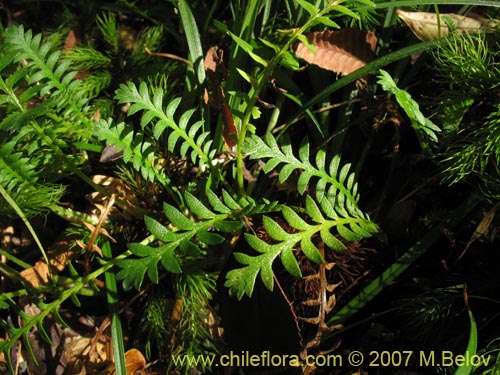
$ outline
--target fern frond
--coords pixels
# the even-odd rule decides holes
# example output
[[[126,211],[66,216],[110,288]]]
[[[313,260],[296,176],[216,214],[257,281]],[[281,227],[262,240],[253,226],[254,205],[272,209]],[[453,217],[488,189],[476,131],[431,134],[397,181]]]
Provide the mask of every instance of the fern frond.
[[[103,68],[109,67],[111,63],[111,59],[107,56],[98,51],[93,48],[87,47],[76,46],[62,53],[63,60],[70,62],[71,67],[77,70],[87,70]]]
[[[86,77],[82,82],[83,91],[86,93],[88,98],[94,98],[98,96],[101,92],[103,90],[109,87],[112,81],[112,76],[111,72],[107,71],[96,71]],[[95,105],[96,107],[100,109],[101,117],[102,115],[101,106]]]
[[[139,291],[146,274],[153,283],[158,283],[158,262],[167,270],[173,273],[181,273],[183,263],[197,258],[204,253],[206,247],[220,244],[226,239],[219,233],[234,233],[243,227],[243,223],[241,219],[243,216],[277,209],[277,203],[268,201],[258,204],[250,200],[244,199],[238,202],[231,197],[229,193],[223,191],[221,200],[213,191],[207,190],[206,195],[210,208],[189,192],[184,192],[184,199],[191,216],[197,217],[197,221],[193,221],[189,216],[175,207],[166,203],[164,205],[163,211],[170,224],[168,228],[153,218],[145,217],[145,223],[147,228],[157,240],[162,241],[160,246],[154,247],[138,243],[129,243],[129,249],[137,258],[126,259],[118,264],[122,269],[116,277],[123,280],[124,289],[129,289],[133,286]]]
[[[480,127],[469,132],[462,132],[443,154],[443,162],[445,166],[444,172],[445,180],[451,183],[456,183],[464,179],[473,174],[485,177],[489,174],[487,172],[490,167],[492,171],[496,171],[495,175],[496,183],[498,186],[500,166],[500,105],[497,105],[496,110],[486,117],[486,121]]]
[[[217,150],[212,149],[212,141],[209,136],[209,132],[202,132],[203,124],[202,120],[190,125],[190,119],[194,113],[194,109],[186,111],[182,114],[177,123],[174,117],[175,113],[180,102],[180,98],[172,100],[168,105],[164,111],[163,106],[163,91],[160,87],[155,91],[152,98],[145,82],[140,83],[139,90],[132,81],[126,85],[122,84],[116,93],[116,97],[120,103],[132,103],[127,115],[131,115],[143,111],[140,125],[143,129],[147,126],[151,124],[154,139],[158,139],[164,134],[167,129],[170,130],[167,143],[167,147],[170,152],[174,152],[179,140],[181,140],[179,152],[181,157],[185,157],[191,151],[189,155],[191,161],[196,164],[197,162],[202,166],[212,167],[212,160]]]
[[[256,136],[248,137],[245,146],[245,152],[249,153],[251,159],[269,159],[264,166],[264,172],[268,173],[279,165],[284,164],[279,173],[279,181],[283,182],[296,170],[301,171],[297,184],[297,189],[300,194],[304,194],[313,177],[317,180],[314,187],[316,199],[322,206],[325,198],[334,209],[333,215],[337,214],[341,217],[357,217],[364,218],[368,217],[358,208],[359,195],[354,173],[350,171],[352,165],[348,164],[340,167],[340,156],[336,156],[327,164],[326,159],[326,153],[322,150],[318,150],[314,166],[310,161],[309,146],[308,142],[303,142],[299,150],[299,158],[295,157],[291,146],[287,140],[283,140],[281,150],[272,134],[267,133],[263,139]]]
[[[137,38],[137,43],[136,43],[131,55],[131,60],[133,64],[139,64],[144,63],[148,60],[150,56],[145,53],[145,47],[149,48],[152,51],[157,51],[161,44],[164,34],[164,28],[161,26],[155,26],[146,28],[140,32]]]
[[[272,219],[265,216],[263,221],[267,234],[276,242],[271,244],[266,242],[254,235],[246,234],[245,236],[247,243],[261,255],[253,256],[241,253],[235,253],[235,259],[246,267],[228,271],[225,286],[229,288],[230,293],[236,295],[239,300],[245,295],[251,296],[259,273],[264,284],[269,290],[273,290],[274,281],[272,265],[279,256],[283,265],[290,274],[297,277],[303,277],[293,251],[298,247],[311,261],[323,264],[324,260],[320,251],[312,238],[318,234],[322,242],[331,249],[337,251],[346,250],[345,245],[331,232],[334,228],[337,235],[348,241],[354,242],[369,237],[378,230],[377,226],[367,218],[361,217],[341,217],[326,197],[321,206],[327,218],[325,218],[319,206],[310,196],[306,194],[306,213],[313,223],[309,223],[300,216],[291,208],[287,206],[282,207],[283,217],[290,227],[294,229],[295,233],[290,233],[284,230],[281,225]]]
[[[107,146],[114,145],[116,152],[123,151],[123,159],[126,163],[131,162],[136,170],[140,172],[144,179],[152,182],[157,180],[164,185],[168,184],[169,179],[162,171],[163,167],[156,161],[160,158],[155,155],[153,148],[150,142],[145,141],[146,138],[143,130],[134,131],[133,126],[122,122],[114,126],[111,120],[100,120],[94,127],[95,133],[100,140],[105,140]]]
[[[30,87],[27,91],[29,97],[33,97],[34,91],[41,97],[46,97],[50,100],[50,104],[57,112],[62,120],[71,121],[74,127],[79,126],[90,130],[91,124],[90,108],[84,91],[81,86],[81,81],[74,79],[76,72],[68,72],[69,61],[61,61],[61,51],[51,51],[53,45],[42,41],[41,33],[34,36],[30,30],[25,32],[23,26],[13,26],[5,30],[4,51],[9,54],[14,53],[14,62],[25,64],[26,74],[23,78]],[[6,87],[13,88],[13,82]],[[25,103],[27,98],[23,98]]]
[[[193,273],[187,273],[178,276],[175,284],[177,297],[182,303],[182,312],[178,326],[175,332],[175,337],[172,337],[170,341],[174,346],[171,350],[171,356],[186,354],[195,356],[200,355],[214,355],[218,352],[213,342],[213,337],[208,328],[208,321],[207,317],[210,313],[210,301],[216,290],[216,276],[205,272],[197,272]],[[176,365],[175,371],[182,373],[190,373],[195,368],[203,373],[209,372],[210,366],[203,363],[196,364],[194,368],[192,364],[185,363],[182,367],[182,369],[171,361],[167,372],[173,371]]]
[[[116,55],[118,53],[120,38],[119,34],[119,30],[116,19],[115,15],[110,12],[108,13],[104,13],[96,17],[96,22],[98,27],[105,41],[109,47],[109,51],[112,55]]]
[[[38,173],[35,168],[37,163],[30,159],[23,157],[22,152],[15,152],[15,142],[12,141],[4,145],[0,146],[0,183],[23,212],[28,217],[48,211],[53,203],[58,201],[64,193],[65,189],[62,185],[47,183],[38,183],[39,177]],[[4,200],[0,198],[0,214],[13,217],[16,216],[15,210]]]
[[[0,326],[8,335],[8,340],[4,340],[0,341],[0,352],[4,353],[10,367],[12,365],[10,356],[11,350],[18,341],[22,340],[33,359],[36,358],[32,350],[28,336],[35,327],[43,340],[51,344],[51,339],[43,326],[43,322],[48,316],[52,316],[55,320],[64,326],[67,326],[58,311],[59,308],[63,302],[71,298],[76,298],[77,293],[91,286],[95,287],[94,280],[114,265],[110,262],[103,265],[99,268],[86,276],[72,275],[71,282],[62,284],[57,286],[58,279],[54,277],[54,284],[50,286],[45,286],[35,290],[31,289],[27,290],[23,289],[13,292],[8,292],[0,294],[0,310],[9,308],[13,309],[20,318],[20,327],[15,327],[7,320],[3,314],[0,318]],[[30,297],[30,301],[34,303],[40,311],[37,315],[28,315],[21,309],[14,299],[19,296],[25,296]],[[43,293],[50,292],[56,297],[48,303],[44,301]]]

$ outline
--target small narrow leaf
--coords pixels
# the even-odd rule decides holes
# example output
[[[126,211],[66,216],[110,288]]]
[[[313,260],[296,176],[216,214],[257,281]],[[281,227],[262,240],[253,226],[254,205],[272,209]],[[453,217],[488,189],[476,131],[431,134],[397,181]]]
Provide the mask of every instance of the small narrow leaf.
[[[302,195],[306,190],[308,186],[309,182],[309,181],[313,175],[313,171],[311,170],[304,170],[299,176],[297,183],[297,189],[298,193]]]
[[[266,173],[266,174],[273,170],[283,161],[277,158],[270,158],[266,163],[264,167],[264,173]]]
[[[279,176],[279,182],[282,183],[288,179],[291,174],[296,168],[296,166],[292,164],[285,164],[280,171]]]
[[[241,229],[243,226],[243,222],[239,221],[217,221],[214,225],[217,230],[222,232],[229,233],[234,233]]]
[[[261,270],[260,271],[262,280],[264,285],[268,290],[273,291],[274,283],[274,274],[272,268],[272,262],[264,262],[261,266]]]
[[[141,257],[146,257],[151,255],[155,253],[156,251],[155,249],[145,245],[138,243],[131,243],[127,245],[129,249],[134,255]]]
[[[333,235],[330,232],[329,228],[325,226],[321,228],[320,234],[322,239],[326,246],[336,251],[342,251],[347,249],[347,247],[339,240]]]
[[[220,244],[225,241],[224,237],[216,233],[212,233],[207,231],[198,231],[197,234],[197,238],[203,243],[210,246]]]
[[[303,237],[300,243],[300,246],[302,250],[307,257],[309,259],[314,262],[319,264],[324,263],[324,259],[319,250],[312,242],[310,238],[306,237]]]
[[[241,207],[231,196],[226,190],[223,190],[222,193],[224,202],[228,208],[229,207],[232,210],[236,210],[241,209]]]
[[[274,239],[278,241],[284,241],[288,239],[290,235],[290,234],[283,229],[277,222],[270,218],[264,215],[263,219],[263,223],[267,233]]]
[[[171,245],[166,245],[168,246],[164,246],[159,249],[163,252],[161,259],[161,263],[164,268],[168,271],[172,273],[176,273],[177,274],[182,273],[182,270],[176,258],[174,253],[175,249],[175,247]]]
[[[227,214],[231,212],[231,209],[226,206],[217,196],[212,190],[208,190],[206,193],[207,198],[210,204],[214,210],[220,213],[224,213]]]
[[[344,225],[340,224],[337,226],[337,230],[340,236],[346,240],[350,242],[354,242],[358,241],[363,238],[345,227]]]
[[[180,96],[179,98],[176,98],[169,102],[169,103],[166,109],[166,113],[167,117],[172,119],[174,116],[175,112],[177,109],[181,101],[181,100]]]
[[[314,16],[319,13],[319,8],[310,3],[305,0],[297,0],[297,3],[304,9],[308,12],[310,16]]]
[[[310,225],[305,222],[298,214],[289,207],[288,206],[284,206],[282,210],[282,213],[285,219],[289,225],[296,229],[301,230],[305,230],[309,229]]]
[[[163,210],[166,216],[171,222],[174,225],[178,228],[182,230],[190,230],[195,228],[195,224],[184,215],[176,208],[164,202]]]
[[[145,216],[144,219],[146,227],[155,237],[156,238],[164,242],[170,242],[174,241],[175,237],[175,235],[164,226],[160,223],[151,217]]]
[[[199,200],[193,195],[187,191],[184,193],[184,197],[187,205],[192,212],[198,217],[202,219],[211,219],[215,217],[216,215],[212,212]]]
[[[320,149],[316,154],[316,165],[318,169],[318,170],[322,171],[325,170],[326,157],[326,153],[324,150]]]
[[[269,244],[262,240],[256,236],[255,235],[245,234],[245,238],[248,244],[255,250],[261,253],[266,253],[272,251],[272,245]]]
[[[295,257],[291,248],[287,248],[281,252],[281,261],[286,270],[293,276],[298,277],[302,277],[302,273],[301,272],[300,267]]]
[[[155,139],[159,139],[160,137],[168,126],[169,126],[169,124],[165,119],[161,119],[154,125],[153,132],[153,137],[154,135]],[[148,113],[153,113],[151,112],[145,112]],[[143,120],[145,117],[144,115]]]
[[[311,196],[307,195],[305,203],[306,207],[306,211],[309,216],[317,223],[321,223],[324,222],[324,218],[321,212],[316,203]]]

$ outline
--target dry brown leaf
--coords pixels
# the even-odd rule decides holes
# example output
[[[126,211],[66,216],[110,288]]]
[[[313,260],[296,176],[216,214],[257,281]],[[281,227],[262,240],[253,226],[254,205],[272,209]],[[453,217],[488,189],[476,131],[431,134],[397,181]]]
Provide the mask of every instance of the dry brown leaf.
[[[65,351],[67,364],[66,371],[68,373],[82,375],[95,373],[96,369],[102,368],[109,359],[107,353],[107,349],[108,343],[101,341],[92,344],[92,338],[80,336],[76,336],[74,337],[67,337],[65,344]]]
[[[79,44],[80,44],[80,40],[79,39],[74,31],[75,30],[70,30],[66,38],[62,51],[66,51],[74,47]]]
[[[125,353],[126,373],[128,375],[141,375],[145,374],[146,361],[143,355],[139,350],[135,349],[130,349]],[[111,365],[99,375],[114,375],[116,374],[115,370],[114,365]]]
[[[49,271],[53,272],[61,272],[78,251],[76,248],[70,248],[70,243],[75,239],[64,234],[63,233],[62,237],[52,244],[47,250],[47,255],[51,267],[50,271],[48,266],[45,262],[41,261],[36,262],[34,266],[30,268],[21,271],[20,274],[26,281],[34,287],[38,287],[44,284],[48,281]]]
[[[341,74],[346,75],[364,66],[368,63],[373,60],[377,41],[376,35],[373,32],[347,28],[339,30],[329,30],[304,34],[315,49],[315,55],[310,51],[305,44],[301,42],[296,45],[295,54],[300,58],[310,63],[331,71]]]
[[[458,260],[462,258],[468,250],[472,244],[482,237],[487,237],[491,229],[492,231],[491,225],[495,216],[497,212],[500,208],[500,201],[494,207],[484,214],[483,218],[476,228],[463,251],[457,259]],[[493,237],[490,241],[493,242]]]
[[[207,52],[204,61],[204,65],[208,79],[207,82],[207,87],[204,92],[204,101],[222,114],[223,128],[223,136],[227,149],[230,150],[237,144],[237,131],[232,114],[228,105],[227,106],[224,90],[221,83],[225,73],[225,68],[223,62],[223,50],[216,46],[212,46]]]
[[[478,16],[473,18],[454,14],[440,14],[439,21],[439,25],[437,14],[428,12],[406,12],[401,10],[397,10],[397,14],[408,26],[417,37],[423,41],[435,40],[441,37],[449,37],[450,31],[445,21],[447,18],[453,22],[455,29],[455,33],[460,34],[466,33],[491,32],[498,28],[498,23]]]
[[[103,175],[94,175],[92,178],[92,182],[103,187],[110,195],[114,194],[116,198],[122,201],[125,205],[123,214],[127,214],[132,216],[136,218],[142,218],[143,214],[140,208],[140,204],[135,195],[132,191],[121,179]],[[93,206],[98,207],[102,204],[100,211],[102,213],[110,197],[99,192],[94,192],[85,196]],[[116,213],[116,208],[112,208],[110,213]],[[127,215],[125,218],[128,219]]]

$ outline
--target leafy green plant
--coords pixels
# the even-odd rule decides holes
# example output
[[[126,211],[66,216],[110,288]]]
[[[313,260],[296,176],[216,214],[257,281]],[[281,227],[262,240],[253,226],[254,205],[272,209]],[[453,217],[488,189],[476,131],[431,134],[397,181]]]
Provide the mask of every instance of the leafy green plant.
[[[430,149],[430,144],[435,143],[438,141],[437,133],[441,132],[441,129],[421,113],[418,103],[412,99],[409,93],[399,88],[389,74],[385,71],[381,69],[378,83],[384,90],[393,94],[397,101],[411,121],[411,124],[415,130],[419,139],[422,149],[429,153]]]
[[[446,148],[442,151],[441,158],[444,166],[443,171],[444,182],[455,183],[480,175],[485,194],[493,198],[497,196],[496,182],[499,178],[499,160],[500,152],[498,148],[499,104],[495,97],[498,90],[498,79],[500,72],[495,62],[498,52],[489,47],[484,36],[468,36],[453,37],[441,45],[434,53],[441,82],[455,82],[460,88],[468,93],[465,97],[459,97],[454,94],[454,90],[445,89],[440,97],[443,104],[443,110],[437,112],[446,130],[445,137]],[[480,124],[469,121],[468,116],[472,111],[478,111],[482,109],[486,112],[484,116],[485,121]]]
[[[78,295],[96,296],[101,293],[95,279],[104,278],[106,284],[114,352],[119,361],[114,371],[121,375],[125,370],[121,307],[134,303],[153,288],[168,284],[170,304],[183,307],[160,322],[158,317],[171,305],[152,302],[149,317],[142,320],[147,337],[167,345],[169,354],[202,354],[218,352],[204,314],[210,313],[221,263],[232,255],[242,267],[229,269],[222,284],[239,300],[255,294],[258,276],[270,291],[276,286],[275,262],[279,259],[287,274],[304,280],[303,260],[322,265],[324,294],[336,285],[326,275],[330,251],[342,256],[349,244],[367,239],[379,230],[361,200],[362,187],[374,182],[369,177],[359,186],[354,171],[362,171],[375,134],[370,129],[362,154],[343,152],[350,147],[339,134],[368,121],[374,110],[369,104],[358,111],[354,100],[331,116],[329,107],[340,97],[354,98],[359,92],[352,82],[369,74],[379,73],[378,82],[368,81],[367,93],[376,93],[378,87],[396,100],[409,119],[426,158],[445,144],[441,157],[450,182],[456,182],[474,175],[490,178],[487,188],[493,192],[498,173],[498,129],[500,108],[495,100],[498,77],[495,58],[480,38],[450,39],[449,44],[438,42],[419,43],[397,50],[389,50],[390,35],[382,44],[378,58],[361,69],[327,84],[313,76],[319,90],[311,92],[294,75],[302,69],[292,47],[300,41],[314,51],[306,32],[355,24],[374,24],[382,9],[390,9],[384,26],[394,25],[394,6],[418,5],[419,1],[286,1],[282,4],[260,0],[247,2],[231,1],[227,9],[217,5],[199,7],[210,15],[204,24],[192,9],[203,2],[173,1],[180,33],[172,26],[147,23],[156,17],[128,3],[126,15],[111,12],[98,14],[93,32],[83,36],[81,44],[61,52],[61,34],[45,40],[18,25],[4,30],[0,66],[0,154],[1,214],[27,219],[50,211],[91,228],[93,236],[110,234],[120,239],[117,245],[102,241],[102,254],[85,247],[78,256],[86,268],[84,275],[69,264],[68,276],[50,274],[49,283],[36,288],[26,284],[17,269],[30,268],[21,254],[5,256],[16,266],[2,265],[0,271],[16,283],[17,290],[8,291],[0,297],[0,307],[7,313],[21,318],[18,327],[2,316],[0,322],[11,338],[1,342],[0,349],[7,353],[23,337],[29,350],[28,335],[36,326],[41,336],[51,342],[42,322],[51,314],[58,318],[60,305],[70,299],[79,307]],[[66,191],[63,185],[81,181],[104,196],[115,196],[88,177],[97,170],[120,176],[125,187],[148,192],[155,198],[135,205],[145,225],[125,239],[123,227],[137,224],[131,221],[124,224],[104,210],[99,218],[56,205]],[[441,85],[456,84],[475,87],[467,98],[460,98],[452,88],[441,98],[446,105],[433,122],[422,114],[420,101],[401,88],[407,57],[440,44],[435,56],[440,67]],[[411,265],[436,241],[444,224],[424,237],[353,298],[335,311],[333,303],[323,307],[319,340],[327,339],[338,322],[344,323]],[[215,88],[222,93],[218,108],[211,108],[203,92],[211,83],[202,61],[214,38],[220,38],[225,51],[219,58],[220,77]],[[487,99],[485,127],[466,122],[475,105]],[[40,308],[40,315],[28,316],[18,307],[19,296],[27,296]],[[109,148],[116,153],[117,172],[112,164],[96,164],[97,154]],[[471,198],[447,223],[455,224],[478,202]],[[169,53],[155,55],[150,52],[171,45],[188,59]],[[478,67],[466,67],[461,52],[470,53]],[[235,146],[223,141],[232,121],[236,130],[231,133]],[[278,190],[286,183],[295,195],[294,201]],[[399,64],[394,75],[380,69],[392,62]],[[172,172],[173,163],[181,164],[182,179]],[[116,199],[118,210],[128,207],[121,196]],[[170,361],[165,368],[187,374],[190,368],[173,369]],[[140,28],[137,33],[122,27],[121,22]],[[132,44],[125,43],[122,31],[128,31]],[[305,131],[291,126],[303,120]],[[173,339],[166,344],[160,336],[169,334]],[[124,301],[122,295],[135,295],[131,302]],[[263,183],[270,188],[264,193],[257,186]],[[162,334],[152,335],[154,327],[160,327]],[[199,372],[211,370],[200,363]],[[303,142],[290,141],[298,134]],[[452,135],[459,129],[461,140]],[[485,0],[473,4],[492,5]],[[451,107],[459,109],[449,117]]]

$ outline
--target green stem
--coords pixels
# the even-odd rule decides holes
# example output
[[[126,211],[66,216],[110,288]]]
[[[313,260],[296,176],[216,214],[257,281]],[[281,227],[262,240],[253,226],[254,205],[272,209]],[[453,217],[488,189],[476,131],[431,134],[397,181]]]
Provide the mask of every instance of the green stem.
[[[116,375],[126,375],[126,369],[124,345],[123,335],[119,313],[119,302],[117,285],[115,275],[110,269],[109,271],[105,272],[105,280],[107,291],[107,298],[111,322],[111,331],[113,355],[115,366],[115,371]],[[102,247],[103,256],[108,259],[112,258],[112,253],[109,241],[105,241]]]
[[[0,183],[0,194],[14,210],[22,220],[26,226],[28,230],[32,236],[44,259],[44,260],[49,267],[50,272],[50,264],[46,253],[43,246],[34,229],[27,218],[24,213],[14,200],[4,188]]]
[[[244,168],[243,157],[243,146],[250,121],[252,115],[252,111],[256,104],[258,98],[267,83],[269,78],[274,71],[276,67],[280,62],[284,55],[298,38],[301,35],[313,25],[316,19],[330,12],[337,5],[336,2],[321,10],[314,16],[310,18],[303,26],[296,30],[280,50],[269,62],[262,72],[257,80],[257,86],[250,89],[249,97],[249,101],[245,109],[241,124],[240,133],[238,137],[237,148],[237,180],[239,192],[243,198],[247,196],[244,184],[244,177],[243,172]]]

